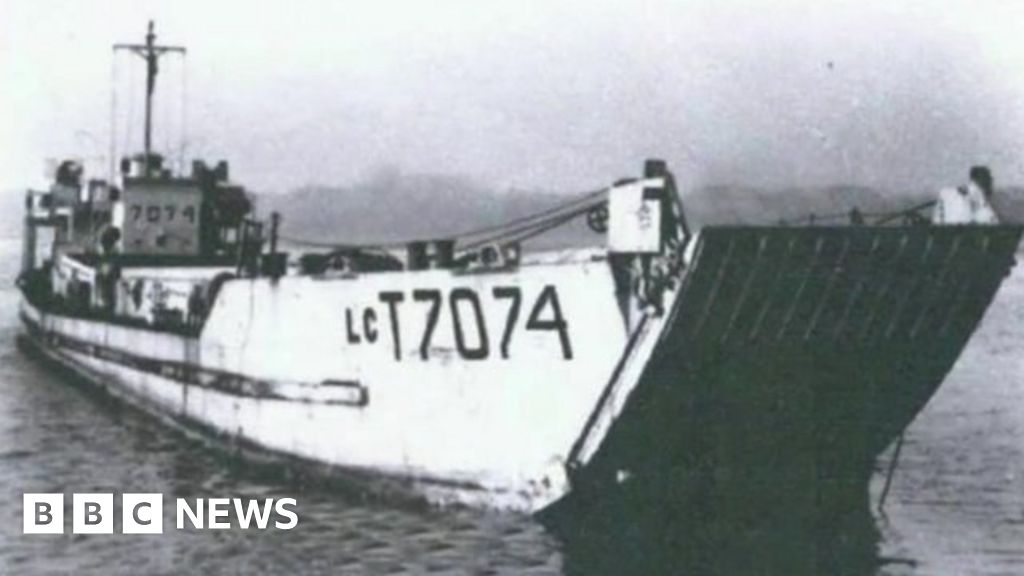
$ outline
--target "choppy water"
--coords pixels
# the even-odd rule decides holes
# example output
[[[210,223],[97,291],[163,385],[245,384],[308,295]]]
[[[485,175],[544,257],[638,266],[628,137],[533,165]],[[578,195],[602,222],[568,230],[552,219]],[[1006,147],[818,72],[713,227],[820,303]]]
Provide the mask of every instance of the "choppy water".
[[[18,262],[18,230],[7,227],[0,231],[0,574],[222,574],[397,574],[401,573],[542,574],[618,572],[618,565],[585,556],[593,552],[559,540],[532,519],[516,515],[462,510],[439,510],[403,504],[252,465],[186,437],[113,402],[98,398],[23,355],[15,348],[17,294],[12,285]],[[1024,273],[1018,271],[1003,289],[978,334],[942,389],[910,428],[884,516],[875,519],[882,538],[878,548],[882,574],[1023,574],[1024,566]],[[21,536],[21,496],[25,492],[163,492],[167,502],[176,497],[297,497],[300,525],[292,531],[215,531],[165,530],[164,535]],[[635,553],[631,546],[613,547],[601,552],[614,557]],[[877,496],[882,482],[878,476],[872,490]],[[164,523],[173,526],[173,510]]]

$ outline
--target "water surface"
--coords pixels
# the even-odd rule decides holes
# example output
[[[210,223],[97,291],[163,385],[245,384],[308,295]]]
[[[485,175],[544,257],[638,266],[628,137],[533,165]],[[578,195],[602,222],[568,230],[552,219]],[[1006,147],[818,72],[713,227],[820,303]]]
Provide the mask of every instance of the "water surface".
[[[510,574],[618,573],[634,554],[651,554],[625,539],[600,548],[560,540],[531,518],[512,514],[426,507],[366,494],[360,487],[319,481],[281,468],[256,465],[176,431],[115,402],[101,398],[20,353],[15,346],[17,293],[12,285],[19,261],[20,233],[16,225],[0,227],[0,516],[0,574],[374,574],[433,573]],[[943,387],[908,431],[884,514],[872,520],[882,541],[865,549],[880,574],[1024,574],[1024,274],[1019,269],[1004,286],[981,328]],[[96,535],[21,536],[21,496],[25,492],[161,492],[165,494],[165,532],[162,536]],[[297,497],[300,525],[294,530],[174,531],[173,497]],[[663,550],[654,566],[685,575],[685,566],[674,566],[672,550]],[[883,481],[880,473],[871,486],[876,499]],[[773,573],[770,561],[751,571]],[[850,558],[852,571],[861,558]],[[879,463],[884,470],[889,453]]]

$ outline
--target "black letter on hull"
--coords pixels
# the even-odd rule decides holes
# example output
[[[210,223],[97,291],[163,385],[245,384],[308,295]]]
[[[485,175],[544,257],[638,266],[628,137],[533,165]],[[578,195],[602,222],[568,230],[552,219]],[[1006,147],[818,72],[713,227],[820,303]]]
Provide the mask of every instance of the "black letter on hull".
[[[427,301],[431,303],[431,307],[428,313],[427,323],[420,347],[420,354],[422,361],[427,359],[431,340],[438,321],[442,299],[441,291],[434,289],[413,290],[413,299],[416,301]]]
[[[401,345],[398,310],[398,304],[405,299],[403,292],[391,291],[379,292],[379,297],[380,301],[387,304],[389,310],[391,331],[393,336],[394,354],[396,360],[401,360]]]
[[[352,313],[351,309],[346,309],[345,313],[346,319],[346,324],[347,340],[349,344],[359,344],[361,340],[358,334],[354,332],[352,324]]]
[[[449,301],[452,312],[456,346],[463,359],[472,360],[486,359],[489,353],[488,337],[483,314],[479,300],[475,292],[465,288],[456,288],[449,294]],[[464,334],[458,303],[461,299],[471,302],[474,311],[477,327],[477,333],[479,340],[479,345],[473,349],[466,348]]]
[[[503,359],[509,359],[509,348],[513,331],[517,322],[520,310],[521,302],[521,290],[517,287],[495,287],[492,292],[495,299],[511,299],[511,302],[500,347],[501,355]]]
[[[363,316],[363,323],[364,335],[368,343],[375,343],[378,336],[376,325],[377,318],[375,310],[372,308],[365,308]]]
[[[564,359],[572,359],[573,355],[565,319],[563,318],[555,288],[551,285],[546,285],[535,305],[526,324],[527,330],[558,330]],[[553,319],[542,320],[540,316],[545,306],[549,301],[553,312]]]

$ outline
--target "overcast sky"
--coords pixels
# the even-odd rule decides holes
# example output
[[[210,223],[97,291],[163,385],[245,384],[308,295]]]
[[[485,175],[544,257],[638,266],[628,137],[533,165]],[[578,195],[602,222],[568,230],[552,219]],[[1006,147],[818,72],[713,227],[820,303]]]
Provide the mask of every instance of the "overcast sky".
[[[918,189],[962,181],[971,163],[990,163],[999,182],[1024,183],[1024,2],[755,2],[751,1],[609,2],[600,1],[332,2],[86,1],[0,0],[0,189],[17,189],[39,182],[44,158],[71,155],[92,158],[108,154],[112,70],[116,74],[118,154],[140,145],[144,77],[140,60],[123,54],[112,62],[111,43],[141,41],[148,18],[156,19],[159,42],[189,46],[186,68],[169,59],[160,71],[155,142],[172,157],[197,155],[231,160],[233,178],[257,190],[277,191],[309,183],[347,184],[388,165],[407,171],[464,174],[485,185],[579,191],[637,171],[645,157],[665,157],[686,185],[733,183],[772,186],[844,183]],[[187,136],[181,139],[181,79],[187,88]]]

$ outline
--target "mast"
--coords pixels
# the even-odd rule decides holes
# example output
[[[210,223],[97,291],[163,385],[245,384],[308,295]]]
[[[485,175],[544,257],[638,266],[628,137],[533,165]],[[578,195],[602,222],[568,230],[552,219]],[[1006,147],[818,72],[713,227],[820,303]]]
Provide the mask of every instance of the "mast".
[[[158,70],[158,59],[166,53],[178,53],[184,55],[187,50],[181,46],[157,45],[155,41],[154,22],[150,20],[148,26],[148,31],[145,44],[116,44],[112,47],[115,52],[119,50],[127,50],[140,56],[146,61],[147,73],[146,77],[147,85],[145,108],[144,137],[144,153],[145,157],[144,174],[148,177],[150,173],[152,126],[152,102]]]

